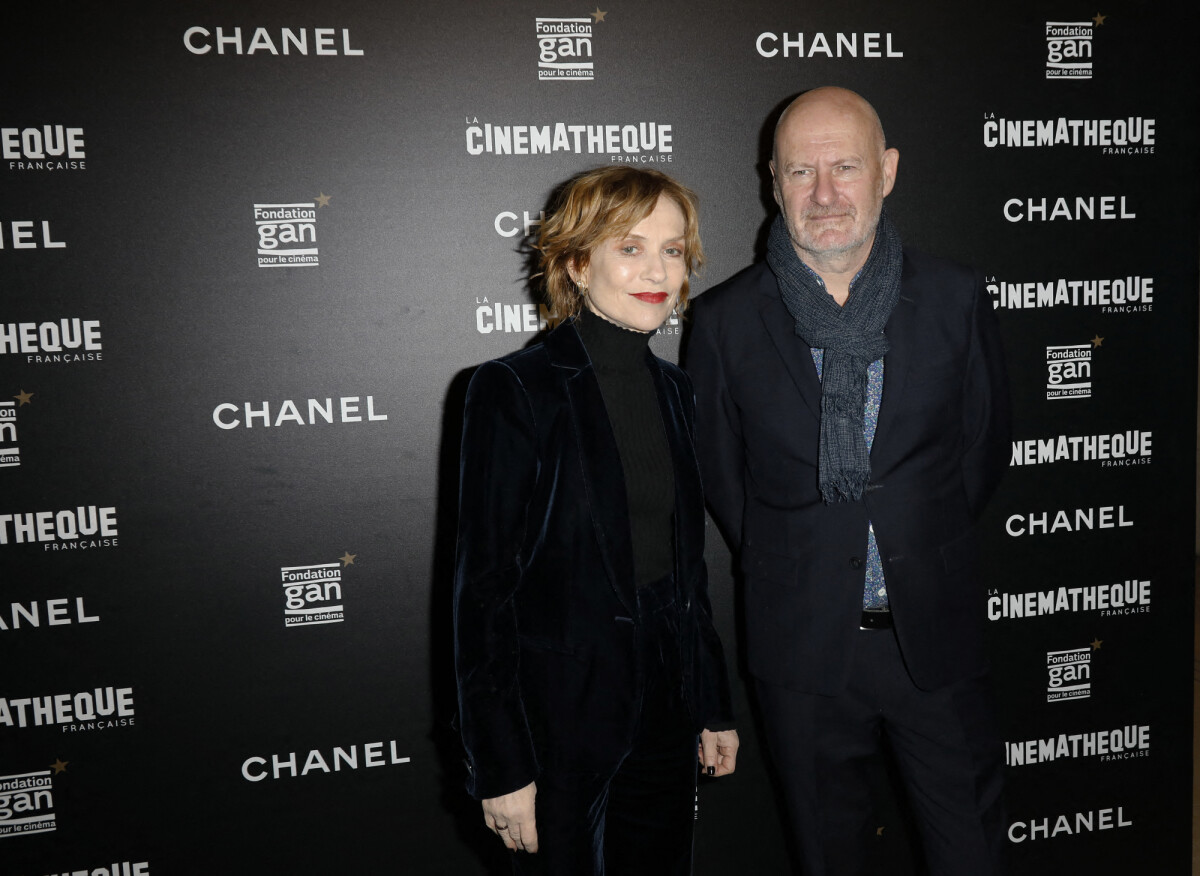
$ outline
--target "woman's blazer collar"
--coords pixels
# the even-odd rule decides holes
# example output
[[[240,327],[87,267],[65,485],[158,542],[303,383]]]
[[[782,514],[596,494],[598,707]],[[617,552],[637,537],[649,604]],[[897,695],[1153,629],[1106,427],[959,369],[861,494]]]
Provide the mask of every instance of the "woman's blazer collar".
[[[594,530],[607,576],[616,594],[632,618],[636,608],[636,588],[627,496],[619,452],[594,369],[572,319],[567,319],[547,335],[544,344],[551,366],[565,370],[565,387],[580,454],[584,485]],[[671,381],[667,380],[657,359],[647,349],[647,356],[675,472],[676,494],[676,551],[680,555],[681,538],[690,537],[691,526],[681,532],[680,507],[702,507],[702,498],[686,492],[691,484],[693,492],[699,481],[691,451],[691,440],[682,418],[681,403]]]

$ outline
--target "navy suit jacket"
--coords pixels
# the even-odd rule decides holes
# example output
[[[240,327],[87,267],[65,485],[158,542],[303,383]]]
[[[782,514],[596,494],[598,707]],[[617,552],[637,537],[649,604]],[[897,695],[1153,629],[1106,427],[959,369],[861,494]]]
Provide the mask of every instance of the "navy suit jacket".
[[[985,595],[978,574],[975,523],[1007,465],[1010,448],[1007,380],[996,318],[979,276],[968,268],[905,249],[900,298],[884,330],[891,345],[885,357],[883,395],[871,455],[872,479],[860,501],[824,504],[817,477],[821,388],[809,347],[795,333],[795,323],[782,301],[776,277],[764,262],[747,269],[697,298],[685,362],[697,391],[697,442],[710,510],[738,555],[745,578],[745,616],[749,670],[767,683],[813,693],[836,694],[845,686],[861,610],[869,522],[873,525],[882,558],[891,610],[905,664],[918,687],[933,689],[984,670],[983,633]]]
[[[470,772],[467,789],[477,798],[495,797],[534,782],[542,766],[538,758],[555,758],[559,768],[595,770],[610,767],[627,751],[637,717],[634,640],[637,612],[631,529],[621,459],[594,370],[572,320],[567,320],[537,345],[479,367],[468,387],[463,431],[454,614],[460,724]],[[685,697],[697,731],[707,723],[731,719],[724,656],[712,623],[703,553],[705,517],[694,439],[694,395],[683,370],[646,352],[673,463],[676,496],[674,522],[676,601]]]

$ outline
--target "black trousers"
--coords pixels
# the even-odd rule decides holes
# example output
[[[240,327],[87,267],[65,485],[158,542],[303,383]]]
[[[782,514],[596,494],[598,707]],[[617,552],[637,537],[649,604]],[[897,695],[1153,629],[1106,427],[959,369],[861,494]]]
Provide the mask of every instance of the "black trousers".
[[[916,688],[907,673],[892,629],[858,631],[852,673],[845,692],[833,697],[799,692],[757,682],[768,740],[788,806],[787,821],[798,847],[804,876],[868,876],[866,856],[877,831],[866,770],[886,742],[895,758],[918,826],[928,874],[932,876],[997,876],[1005,872],[1005,815],[1002,802],[1003,746],[995,721],[989,684],[985,677],[972,678],[931,692]]]
[[[617,762],[592,769],[567,770],[553,766],[557,758],[542,758],[543,769],[536,782],[535,814],[539,846],[538,853],[513,852],[514,872],[523,876],[686,876],[691,873],[692,848],[698,768],[696,732],[682,697],[678,631],[675,626],[674,581],[670,576],[638,589],[636,640],[638,718],[623,757]]]

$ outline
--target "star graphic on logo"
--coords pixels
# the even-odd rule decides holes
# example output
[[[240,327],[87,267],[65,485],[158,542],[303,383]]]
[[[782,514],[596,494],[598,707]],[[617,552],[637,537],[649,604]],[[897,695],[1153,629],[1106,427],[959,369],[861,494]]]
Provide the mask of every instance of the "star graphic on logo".
[[[357,556],[356,554],[351,554],[347,551],[343,556],[339,558],[343,562],[344,566],[347,566],[354,563],[354,561]]]
[[[56,758],[56,761],[50,765],[54,772],[54,774],[59,774],[64,772],[69,762],[62,761],[60,758]]]
[[[1100,26],[1104,24],[1107,16],[1097,13],[1092,19],[1094,23],[1098,26]]]
[[[1103,643],[1103,641],[1098,638],[1090,643],[1091,646],[1094,651],[1100,650]]]
[[[598,7],[595,12],[589,14],[594,18],[594,23],[599,23],[605,21],[606,11],[600,11]]]
[[[319,208],[329,206],[329,204],[331,197],[322,192],[314,198]]]
[[[25,392],[22,388],[19,394],[12,397],[18,401],[18,407],[25,405],[30,403],[30,399],[33,397],[34,393]]]
[[[1095,348],[1101,347],[1104,340],[1105,339],[1097,334],[1091,341],[1091,342]]]

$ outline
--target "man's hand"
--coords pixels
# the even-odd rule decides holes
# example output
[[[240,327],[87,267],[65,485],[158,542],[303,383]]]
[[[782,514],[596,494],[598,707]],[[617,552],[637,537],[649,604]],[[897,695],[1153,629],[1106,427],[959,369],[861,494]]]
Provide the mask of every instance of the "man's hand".
[[[500,837],[508,849],[536,853],[538,848],[535,814],[536,783],[531,783],[521,789],[499,797],[481,800],[486,826]],[[736,751],[736,733],[734,733],[734,748]]]
[[[701,730],[698,752],[698,758],[707,775],[717,777],[733,773],[736,768],[736,758],[739,745],[737,730],[717,731]]]

